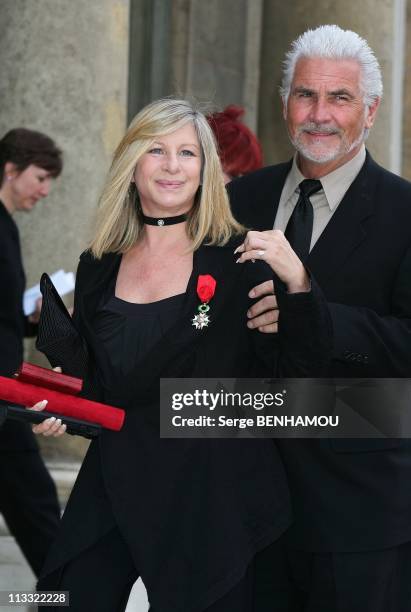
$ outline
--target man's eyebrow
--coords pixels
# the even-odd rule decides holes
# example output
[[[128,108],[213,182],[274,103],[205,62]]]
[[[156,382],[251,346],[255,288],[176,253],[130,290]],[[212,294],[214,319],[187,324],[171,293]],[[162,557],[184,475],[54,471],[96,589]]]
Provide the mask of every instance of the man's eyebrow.
[[[301,86],[297,86],[292,89],[293,93],[315,93],[315,90],[311,89],[307,87]]]
[[[339,88],[341,89],[333,90],[327,92],[327,95],[334,96],[339,96],[343,95],[348,97],[352,99],[356,96],[350,91],[344,88]],[[315,94],[316,92],[317,91],[310,88],[302,86],[297,86],[293,88],[292,93],[296,93],[297,94],[301,93],[310,94]]]
[[[346,89],[342,88],[341,89],[333,90],[329,92],[329,95],[335,96],[340,95],[344,95],[352,98],[356,97],[353,95],[353,93]]]

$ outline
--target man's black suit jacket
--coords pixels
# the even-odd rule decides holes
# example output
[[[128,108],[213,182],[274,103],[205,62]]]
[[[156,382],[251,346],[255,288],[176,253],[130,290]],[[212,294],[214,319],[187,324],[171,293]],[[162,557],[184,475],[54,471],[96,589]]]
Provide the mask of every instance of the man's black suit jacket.
[[[307,265],[326,297],[333,326],[334,345],[332,362],[328,373],[329,377],[411,377],[411,184],[377,165],[367,152],[366,162],[309,255]],[[293,546],[309,550],[357,551],[390,547],[411,540],[411,450],[409,441],[393,439],[331,439],[325,440],[278,441],[285,462],[292,494],[295,522],[290,534],[290,541]],[[259,230],[272,229],[284,182],[291,167],[291,162],[266,168],[232,182],[228,188],[233,211],[237,219],[249,227]]]

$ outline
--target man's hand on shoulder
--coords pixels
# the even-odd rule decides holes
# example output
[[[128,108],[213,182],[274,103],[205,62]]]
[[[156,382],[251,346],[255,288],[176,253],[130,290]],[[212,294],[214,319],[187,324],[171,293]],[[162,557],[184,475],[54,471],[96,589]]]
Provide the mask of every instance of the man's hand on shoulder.
[[[251,306],[247,313],[249,320],[247,323],[248,328],[255,329],[263,333],[277,333],[278,329],[278,325],[279,311],[276,298],[274,292],[274,285],[273,281],[266,281],[252,288],[248,296],[255,299],[259,297],[258,301]]]

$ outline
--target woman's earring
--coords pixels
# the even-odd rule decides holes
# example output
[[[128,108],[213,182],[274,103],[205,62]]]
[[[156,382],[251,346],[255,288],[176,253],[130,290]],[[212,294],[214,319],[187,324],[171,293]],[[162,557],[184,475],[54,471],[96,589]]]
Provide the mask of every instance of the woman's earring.
[[[131,199],[133,199],[135,196],[135,183],[131,182],[128,189],[128,194]]]
[[[137,212],[141,212],[141,208],[138,193],[135,182],[131,182],[129,186],[128,192],[130,200],[131,200],[135,207],[137,211]]]

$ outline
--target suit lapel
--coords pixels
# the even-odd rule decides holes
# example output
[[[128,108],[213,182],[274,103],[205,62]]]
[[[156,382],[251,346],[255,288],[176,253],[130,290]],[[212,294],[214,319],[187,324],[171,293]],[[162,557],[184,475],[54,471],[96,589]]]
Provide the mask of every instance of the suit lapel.
[[[191,321],[198,308],[200,301],[197,295],[197,284],[199,275],[210,274],[216,281],[216,288],[214,296],[210,302],[210,317],[212,321],[218,318],[219,313],[224,305],[227,298],[235,285],[237,275],[234,272],[240,272],[239,267],[235,267],[234,249],[242,242],[241,238],[223,247],[211,246],[203,246],[196,252],[193,267],[193,286],[188,293],[188,301],[190,305],[190,325],[196,337],[201,336],[201,330],[196,330]],[[191,310],[192,305],[194,305],[194,310]]]
[[[366,237],[366,230],[364,221],[373,214],[375,197],[379,168],[367,153],[366,161],[356,178],[346,193],[343,199],[312,250],[307,261],[307,265],[312,271],[319,285],[323,287],[330,277],[337,273],[345,261]]]
[[[83,281],[84,286],[80,289],[79,304],[80,310],[82,314],[81,319],[83,327],[81,331],[84,335],[94,355],[94,361],[99,363],[103,375],[108,376],[110,372],[110,364],[109,357],[102,342],[98,338],[94,332],[92,322],[106,286],[117,272],[121,261],[121,255],[111,253],[106,255],[99,261],[92,259],[90,255],[86,254],[85,257],[87,269],[84,271],[85,277]]]
[[[261,193],[257,185],[256,190],[258,198],[253,205],[253,214],[257,219],[258,225],[251,228],[261,231],[267,230],[271,230],[273,227],[279,204],[284,183],[291,167],[292,161],[278,167],[276,166],[272,168],[272,172],[268,173],[263,183]],[[258,207],[258,215],[255,214]]]
[[[233,215],[247,228],[260,231],[272,229],[277,211],[283,187],[288,173],[292,165],[292,161],[274,166],[267,167],[233,181],[227,185],[227,190],[232,206]]]

